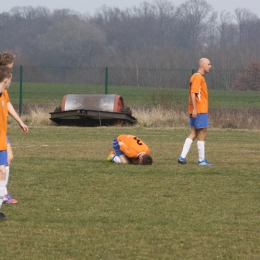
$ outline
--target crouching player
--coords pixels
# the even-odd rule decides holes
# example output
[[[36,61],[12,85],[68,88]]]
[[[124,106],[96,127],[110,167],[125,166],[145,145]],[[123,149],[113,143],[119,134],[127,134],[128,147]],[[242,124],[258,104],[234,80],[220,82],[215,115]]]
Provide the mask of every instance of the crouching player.
[[[107,161],[118,163],[131,164],[150,165],[153,163],[153,159],[150,155],[150,150],[148,146],[139,138],[133,135],[120,135],[114,139],[113,144],[114,151],[111,151],[108,156]]]

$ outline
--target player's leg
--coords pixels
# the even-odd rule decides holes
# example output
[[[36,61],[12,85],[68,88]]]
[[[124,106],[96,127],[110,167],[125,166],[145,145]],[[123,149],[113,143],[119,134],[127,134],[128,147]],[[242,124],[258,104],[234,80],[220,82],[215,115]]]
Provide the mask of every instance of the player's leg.
[[[198,155],[199,159],[198,161],[200,162],[204,160],[205,158],[205,146],[206,132],[206,128],[200,128],[202,129],[198,129],[198,139],[197,143]]]
[[[120,147],[118,143],[117,138],[115,138],[113,142],[113,146],[115,153],[116,154],[112,154],[111,151],[109,155],[111,161],[115,162],[116,163],[129,163],[128,159],[127,158],[120,149]]]
[[[205,142],[207,129],[209,126],[208,114],[198,114],[196,123],[196,127],[198,132],[198,139],[197,143],[198,155],[199,159],[198,160],[198,165],[207,166],[211,166],[214,164],[209,163],[205,157]]]
[[[13,153],[9,137],[8,138],[8,134],[7,137],[7,148],[8,162],[8,166],[6,166],[6,183],[5,194],[3,202],[7,204],[16,204],[19,202],[16,199],[12,198],[12,197],[8,192],[7,187],[9,179],[10,171],[10,166],[11,162],[13,159]]]
[[[5,194],[8,194],[7,187],[9,179],[10,168],[10,164],[13,158],[13,154],[11,146],[9,137],[7,135],[7,148],[8,162],[8,166],[6,166],[6,189]]]
[[[194,139],[196,138],[198,133],[196,127],[195,128],[195,123],[196,119],[191,116],[190,117],[190,123],[191,131],[189,135],[186,139],[184,143],[183,148],[181,154],[178,159],[178,162],[181,164],[186,164],[186,157],[190,149],[191,145],[192,144]]]
[[[120,163],[127,164],[129,164],[129,161],[127,157],[123,154],[119,156],[120,159]],[[115,157],[114,160],[115,162]]]
[[[8,165],[10,166],[11,163],[14,157],[11,145],[10,140],[7,134],[7,146],[8,160]]]
[[[8,164],[7,159],[7,150],[3,150],[5,151],[0,151],[0,210],[3,202],[5,190],[5,186],[6,172],[6,165]],[[5,215],[1,212],[0,213],[0,220],[5,220],[7,219]]]

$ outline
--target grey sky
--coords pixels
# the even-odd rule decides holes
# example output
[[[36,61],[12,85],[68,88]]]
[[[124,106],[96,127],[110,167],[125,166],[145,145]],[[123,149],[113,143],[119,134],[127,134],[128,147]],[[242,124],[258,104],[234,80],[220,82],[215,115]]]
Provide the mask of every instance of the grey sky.
[[[139,6],[144,0],[133,0],[129,1],[119,0],[73,0],[10,0],[3,3],[0,7],[0,12],[7,12],[11,10],[11,8],[18,6],[32,6],[34,7],[41,6],[49,8],[52,12],[55,9],[61,9],[66,8],[85,14],[85,13],[94,14],[96,9],[100,7],[105,4],[110,7],[116,7],[123,8],[135,6]],[[215,11],[220,12],[224,10],[228,11],[233,14],[236,8],[246,8],[258,15],[260,19],[260,0],[205,0],[210,4],[211,4]],[[171,0],[177,6],[186,1],[184,0]],[[153,0],[145,0],[148,2],[153,2]]]

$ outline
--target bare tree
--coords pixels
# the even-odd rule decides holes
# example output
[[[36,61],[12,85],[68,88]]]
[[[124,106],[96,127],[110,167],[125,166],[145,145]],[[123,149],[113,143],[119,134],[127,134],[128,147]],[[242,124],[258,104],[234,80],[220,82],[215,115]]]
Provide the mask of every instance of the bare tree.
[[[257,35],[258,36],[260,36],[259,20],[256,14],[252,13],[250,10],[243,8],[237,8],[235,11],[237,23],[238,23],[239,33],[239,42],[240,44],[246,41],[249,41]],[[258,39],[259,41],[260,39],[260,38]]]
[[[142,68],[140,67],[165,68],[196,67],[198,58],[202,56],[209,56],[215,67],[226,70],[242,67],[253,59],[260,59],[260,21],[256,15],[246,9],[236,9],[234,18],[229,12],[222,12],[218,21],[218,15],[205,0],[188,0],[176,7],[171,0],[154,0],[152,1],[144,1],[138,6],[122,9],[103,6],[92,16],[86,16],[69,9],[54,10],[53,12],[43,7],[16,7],[7,13],[0,13],[0,47],[1,51],[8,50],[21,54],[21,60],[26,58],[32,65],[97,66],[109,66]],[[230,81],[225,79],[224,88],[228,88]]]
[[[237,29],[237,25],[234,24],[233,21],[234,18],[232,16],[229,12],[223,11],[220,15],[220,23],[217,29],[218,29],[219,37],[219,43],[222,49],[223,48],[229,44],[234,44],[236,41],[238,31]]]
[[[46,56],[45,62],[55,64],[55,62],[59,61],[59,64],[65,66],[89,66],[91,63],[91,59],[96,55],[102,55],[103,47],[104,42],[105,44],[105,36],[103,32],[95,26],[79,19],[76,17],[70,17],[63,21],[59,21],[50,27],[45,34],[38,36],[38,44],[39,48],[43,53],[46,52],[50,54]]]
[[[22,7],[16,7],[12,8],[10,12],[11,12],[13,18],[17,19],[19,16],[19,18],[23,18],[28,20],[32,20],[36,19],[40,17],[46,17],[44,18],[50,17],[51,14],[49,9],[48,9],[44,7],[39,7],[35,8],[31,6],[26,6]]]
[[[23,57],[33,57],[35,60],[35,56],[37,56],[37,48],[36,41],[37,35],[45,32],[50,24],[50,12],[48,9],[39,7],[40,8],[25,7],[21,8],[13,8],[10,12],[11,14],[7,20],[6,18],[4,26],[0,30],[1,43],[3,50],[7,49],[23,53]]]
[[[212,12],[210,16],[206,25],[205,33],[204,34],[204,38],[208,48],[214,48],[217,42],[217,29],[216,31],[217,25],[217,20],[218,16],[217,12]]]
[[[200,42],[201,38],[203,38],[203,33],[206,28],[207,22],[212,12],[213,8],[206,1],[202,0],[189,0],[182,4],[181,4],[177,11],[178,17],[178,32],[176,36],[179,38],[179,44],[187,48],[193,48],[197,46]]]
[[[172,30],[176,21],[176,11],[174,5],[170,2],[166,0],[155,0],[151,8],[152,8],[153,15],[156,20],[157,26],[157,39],[159,39],[159,46],[161,47],[170,45],[173,41],[173,35]]]

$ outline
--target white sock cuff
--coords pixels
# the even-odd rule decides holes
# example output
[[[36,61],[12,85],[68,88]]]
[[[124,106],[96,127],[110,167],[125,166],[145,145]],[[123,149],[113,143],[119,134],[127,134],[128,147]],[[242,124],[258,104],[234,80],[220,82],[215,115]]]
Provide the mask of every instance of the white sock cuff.
[[[5,193],[5,181],[0,181],[0,208],[1,208],[3,201]]]
[[[197,145],[199,146],[200,145],[204,145],[205,143],[205,141],[197,141]]]
[[[205,157],[205,141],[197,141],[198,153],[199,157],[199,161],[202,161]]]
[[[188,138],[187,137],[184,143],[183,148],[181,155],[182,158],[186,158],[187,155],[190,149],[191,145],[193,141],[192,139]]]
[[[114,156],[113,161],[116,163],[121,163],[121,161],[119,157],[120,156]]]

